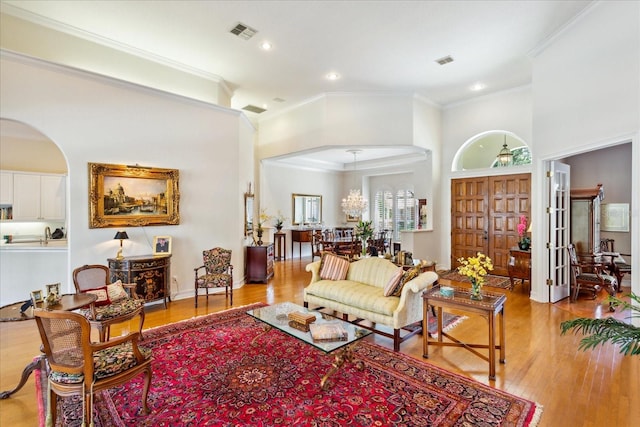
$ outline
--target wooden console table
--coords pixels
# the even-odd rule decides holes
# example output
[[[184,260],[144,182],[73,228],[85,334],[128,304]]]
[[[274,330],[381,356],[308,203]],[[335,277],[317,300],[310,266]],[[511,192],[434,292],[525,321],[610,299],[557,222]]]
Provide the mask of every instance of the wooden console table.
[[[299,258],[301,258],[301,253],[302,243],[309,243],[312,247],[314,229],[291,229],[292,258],[293,258],[294,250],[294,243],[298,242],[299,246]]]
[[[531,270],[531,250],[522,250],[516,247],[510,249],[510,258],[508,264],[508,273],[510,280],[510,288],[512,291],[516,283],[515,284],[515,279],[519,279],[524,288],[524,282],[527,281],[530,290]]]
[[[504,315],[504,305],[506,301],[506,295],[482,292],[483,301],[470,300],[470,289],[454,287],[454,296],[447,297],[440,294],[440,286],[435,286],[423,293],[423,331],[428,331],[429,307],[437,308],[438,332],[437,341],[429,339],[429,333],[423,333],[423,357],[428,358],[428,345],[462,347],[479,357],[489,362],[489,380],[495,380],[495,370],[496,372],[495,355],[496,350],[500,350],[500,363],[505,363],[505,338]],[[488,319],[488,345],[480,344],[467,344],[443,332],[442,313],[444,308],[452,309],[464,312],[477,314]],[[496,346],[495,333],[496,316],[500,314],[500,328],[499,345]],[[475,348],[489,349],[488,357],[478,352]],[[452,342],[443,342],[443,337],[447,338]]]
[[[171,255],[162,255],[150,256],[147,255],[143,256],[124,257],[121,261],[114,258],[109,258],[108,263],[110,275],[110,281],[113,282],[120,280],[124,283],[136,283],[136,293],[147,302],[158,300],[163,300],[165,309],[167,306],[167,299],[171,301],[169,289]]]

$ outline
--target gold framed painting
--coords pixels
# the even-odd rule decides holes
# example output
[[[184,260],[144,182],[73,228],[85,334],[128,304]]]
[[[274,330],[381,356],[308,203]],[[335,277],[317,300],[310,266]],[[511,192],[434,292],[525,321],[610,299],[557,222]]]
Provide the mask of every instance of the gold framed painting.
[[[179,208],[179,171],[175,169],[165,169],[139,166],[119,165],[96,163],[89,163],[89,228],[96,228],[157,225],[176,225],[180,223]]]
[[[356,216],[349,214],[347,214],[346,217],[346,222],[359,222],[361,217],[360,216]]]

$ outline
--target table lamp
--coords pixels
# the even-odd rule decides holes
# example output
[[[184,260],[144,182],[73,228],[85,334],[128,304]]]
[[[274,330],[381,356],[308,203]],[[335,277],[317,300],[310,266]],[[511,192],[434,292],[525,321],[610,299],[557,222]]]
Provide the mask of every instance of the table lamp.
[[[115,236],[114,239],[119,239],[120,241],[120,247],[117,253],[116,258],[117,260],[121,260],[124,259],[122,252],[123,248],[123,240],[128,238],[126,231],[118,231]]]

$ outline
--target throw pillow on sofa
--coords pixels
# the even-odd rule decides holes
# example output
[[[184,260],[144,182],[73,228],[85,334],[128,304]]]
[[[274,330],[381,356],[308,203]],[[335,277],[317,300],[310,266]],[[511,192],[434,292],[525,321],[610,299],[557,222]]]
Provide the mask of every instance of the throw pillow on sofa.
[[[392,296],[400,296],[403,288],[405,284],[418,276],[421,272],[420,266],[417,266],[403,273],[402,277],[398,285],[392,294]]]
[[[349,261],[345,258],[341,257],[329,252],[324,252],[322,255],[320,269],[320,278],[327,280],[343,280],[346,278],[349,267]]]
[[[404,274],[404,271],[402,267],[399,267],[387,283],[384,288],[384,296],[392,296],[396,292],[397,288],[400,284],[402,278]]]

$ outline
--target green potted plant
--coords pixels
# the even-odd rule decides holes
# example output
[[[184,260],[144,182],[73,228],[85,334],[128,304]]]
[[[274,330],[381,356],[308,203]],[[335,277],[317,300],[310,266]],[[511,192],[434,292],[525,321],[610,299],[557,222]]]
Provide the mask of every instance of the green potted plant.
[[[367,241],[373,236],[373,232],[372,221],[364,221],[360,220],[356,226],[356,237],[360,239],[362,243],[362,254],[365,255],[366,253],[366,249]]]
[[[607,342],[620,346],[620,352],[624,355],[640,355],[640,328],[611,317],[597,319],[589,318],[578,318],[560,323],[562,336],[572,329],[576,334],[581,333],[586,336],[580,341],[579,349],[583,351],[594,348]],[[609,301],[612,307],[620,307],[631,310],[630,319],[640,317],[640,298],[636,295],[632,293],[629,297],[638,304],[634,305],[612,296],[609,297]]]

